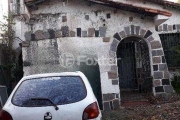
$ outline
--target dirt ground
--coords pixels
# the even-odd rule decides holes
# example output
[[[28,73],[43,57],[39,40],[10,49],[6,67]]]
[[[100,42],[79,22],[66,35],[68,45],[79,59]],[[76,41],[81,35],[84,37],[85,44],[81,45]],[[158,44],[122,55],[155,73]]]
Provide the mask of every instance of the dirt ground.
[[[103,112],[103,120],[180,120],[180,97],[173,97],[173,99],[169,99],[168,101],[153,100],[153,102],[149,105],[141,105],[133,107],[121,107],[120,109],[109,112]]]

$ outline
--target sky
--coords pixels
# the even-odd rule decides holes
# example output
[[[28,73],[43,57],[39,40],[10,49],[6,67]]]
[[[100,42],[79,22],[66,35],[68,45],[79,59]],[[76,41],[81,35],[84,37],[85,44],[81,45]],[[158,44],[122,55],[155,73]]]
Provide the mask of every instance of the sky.
[[[177,2],[177,0],[169,0],[167,1]]]
[[[177,2],[177,0],[169,0],[167,1]]]
[[[7,15],[8,7],[8,0],[0,0],[0,21],[4,21],[1,19],[3,19],[3,15]],[[177,0],[169,0],[167,1],[177,2]]]
[[[3,15],[7,15],[8,9],[8,0],[0,0],[0,21],[4,21],[1,19],[3,19]]]

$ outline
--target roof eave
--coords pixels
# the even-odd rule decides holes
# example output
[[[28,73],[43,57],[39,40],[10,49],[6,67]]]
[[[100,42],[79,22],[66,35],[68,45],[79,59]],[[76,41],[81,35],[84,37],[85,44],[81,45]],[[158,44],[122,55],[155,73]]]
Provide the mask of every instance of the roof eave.
[[[98,4],[104,5],[117,8],[119,9],[126,10],[121,7],[123,6],[127,9],[126,11],[134,12],[136,13],[137,11],[128,10],[128,8],[137,9],[140,11],[143,11],[140,13],[144,14],[147,13],[151,14],[155,16],[157,15],[161,15],[168,16],[168,17],[172,16],[172,13],[170,12],[157,9],[154,9],[146,7],[137,6],[130,4],[120,2],[116,2],[111,0],[89,0]]]

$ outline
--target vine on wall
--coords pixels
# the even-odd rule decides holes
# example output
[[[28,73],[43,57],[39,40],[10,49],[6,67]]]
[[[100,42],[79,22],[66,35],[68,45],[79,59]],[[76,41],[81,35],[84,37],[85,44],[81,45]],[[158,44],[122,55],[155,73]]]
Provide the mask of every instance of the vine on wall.
[[[174,74],[172,81],[172,86],[173,86],[175,91],[179,94],[180,94],[180,70],[178,67],[176,70],[176,74]],[[174,58],[173,58],[175,62],[180,63],[180,45],[178,45],[172,48],[172,49],[175,53],[175,54]]]

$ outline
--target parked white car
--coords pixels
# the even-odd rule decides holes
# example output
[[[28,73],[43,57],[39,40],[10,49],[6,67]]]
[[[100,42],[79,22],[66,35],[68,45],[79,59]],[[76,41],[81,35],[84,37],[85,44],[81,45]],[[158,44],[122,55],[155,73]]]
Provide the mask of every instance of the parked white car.
[[[27,76],[22,78],[13,91],[0,113],[0,120],[89,120],[87,119],[96,120],[101,120],[102,117],[97,100],[88,81],[88,80],[82,72],[67,72],[63,73],[55,73],[43,74],[33,75]]]

